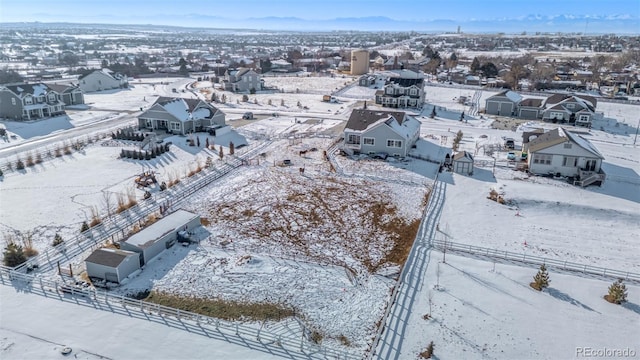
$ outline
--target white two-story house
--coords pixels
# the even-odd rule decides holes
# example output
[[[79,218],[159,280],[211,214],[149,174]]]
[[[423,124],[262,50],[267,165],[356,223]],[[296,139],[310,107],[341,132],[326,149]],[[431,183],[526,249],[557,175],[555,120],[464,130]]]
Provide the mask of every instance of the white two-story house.
[[[208,127],[216,127],[220,128],[225,126],[225,114],[221,111],[210,104],[206,102],[196,99],[161,97],[147,110],[138,116],[138,125],[140,129],[159,130],[164,130],[170,133],[184,135],[195,132],[204,130]]]
[[[107,68],[102,68],[104,69],[94,71],[78,79],[79,84],[78,85],[81,90],[86,93],[113,89],[126,88],[128,85],[128,80],[126,76],[118,73],[116,73]]]
[[[375,94],[375,103],[385,107],[402,108],[419,108],[423,105],[425,96],[424,89],[424,77],[422,74],[408,70],[400,70],[396,71],[390,71],[383,73],[387,78],[386,82],[382,90],[378,90]]]

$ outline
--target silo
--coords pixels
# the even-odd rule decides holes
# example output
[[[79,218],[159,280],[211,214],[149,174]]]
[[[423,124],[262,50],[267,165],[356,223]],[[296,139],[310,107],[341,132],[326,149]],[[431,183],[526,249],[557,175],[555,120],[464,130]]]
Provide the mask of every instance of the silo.
[[[360,75],[365,74],[369,72],[369,54],[368,50],[362,49],[355,49],[357,50],[352,50],[351,55],[351,75]]]

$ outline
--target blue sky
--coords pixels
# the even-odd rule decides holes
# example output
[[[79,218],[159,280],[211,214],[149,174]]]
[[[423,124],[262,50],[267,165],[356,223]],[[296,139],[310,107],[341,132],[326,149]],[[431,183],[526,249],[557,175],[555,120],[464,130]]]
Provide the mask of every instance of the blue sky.
[[[296,17],[306,19],[329,19],[339,17],[351,17],[384,16],[398,20],[422,21],[426,20],[447,19],[463,21],[474,19],[516,18],[522,16],[538,14],[544,16],[568,14],[577,15],[615,15],[626,14],[636,18],[640,18],[640,0],[426,0],[232,0],[170,0],[99,0],[0,0],[0,22],[31,21],[106,22],[111,18],[115,23],[119,19],[126,19],[125,23],[159,23],[153,18],[160,17],[196,14],[236,19],[276,16],[283,17]]]

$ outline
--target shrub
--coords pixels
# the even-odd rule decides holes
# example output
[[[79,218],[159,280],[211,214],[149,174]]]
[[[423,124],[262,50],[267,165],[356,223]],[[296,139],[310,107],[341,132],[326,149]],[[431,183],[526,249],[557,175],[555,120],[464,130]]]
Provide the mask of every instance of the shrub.
[[[39,164],[43,162],[42,155],[39,153],[37,153],[35,161],[36,164]]]
[[[4,176],[3,175],[3,173],[1,169],[0,170],[0,177]]]
[[[32,155],[29,153],[27,156],[26,162],[26,166],[31,167],[35,165],[34,159]]]
[[[603,296],[608,302],[616,304],[621,304],[627,301],[627,292],[626,287],[623,283],[623,279],[619,279],[609,286],[608,291],[608,295]]]
[[[70,155],[72,153],[71,149],[69,145],[65,145],[64,148],[64,154],[66,155]]]
[[[10,267],[14,267],[19,265],[25,262],[27,258],[25,255],[22,247],[12,242],[10,242],[6,247],[3,253],[3,261],[4,265]]]
[[[22,160],[20,159],[18,159],[16,163],[16,169],[18,170],[22,170],[26,167],[25,166]]]
[[[248,95],[244,94],[243,94],[242,98],[242,102],[248,102],[249,100],[249,99]]]
[[[232,155],[234,154],[235,148],[234,144],[235,143],[231,142],[229,144],[229,154]]]
[[[63,243],[64,241],[61,236],[57,233],[56,232],[54,239],[52,243],[53,248],[54,247],[58,245]]]
[[[61,157],[62,155],[61,149],[59,147],[55,147],[57,148],[54,151],[55,157]]]
[[[542,264],[538,272],[534,277],[534,282],[530,283],[530,286],[535,289],[539,291],[543,290],[543,289],[548,287],[550,282],[548,273],[545,264]]]
[[[84,223],[83,221],[80,232],[82,233],[86,231],[90,228],[86,221]]]
[[[431,358],[433,355],[434,350],[435,346],[432,340],[427,347],[427,349],[420,353],[420,358],[427,359]]]

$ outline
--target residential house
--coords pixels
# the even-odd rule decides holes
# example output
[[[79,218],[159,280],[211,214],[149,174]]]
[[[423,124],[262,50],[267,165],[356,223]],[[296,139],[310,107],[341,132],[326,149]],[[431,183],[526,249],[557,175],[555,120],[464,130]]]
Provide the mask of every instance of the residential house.
[[[17,84],[0,86],[0,118],[15,120],[32,120],[52,117],[65,114],[65,104],[62,99],[62,95],[44,83],[37,83],[33,84]]]
[[[519,102],[517,108],[517,117],[524,119],[528,119],[535,120],[539,119],[541,115],[543,99],[533,98],[528,98]]]
[[[375,103],[385,107],[402,108],[419,108],[423,105],[425,96],[424,87],[424,75],[419,73],[408,70],[400,70],[398,71],[390,71],[383,73],[387,78],[386,82],[383,88],[375,93]]]
[[[473,175],[474,167],[474,161],[473,156],[469,153],[465,151],[462,151],[455,154],[452,159],[453,172],[466,175]]]
[[[490,97],[486,99],[485,104],[485,113],[487,114],[505,116],[512,116],[516,115],[518,105],[522,100],[522,96],[515,92],[510,90],[506,90]]]
[[[591,127],[592,122],[596,115],[595,110],[597,103],[596,99],[590,96],[582,95],[554,94],[546,99],[544,103],[544,109],[542,113],[542,118],[544,121],[561,122],[568,122],[577,126]]]
[[[62,100],[66,106],[79,105],[84,104],[84,98],[83,91],[78,87],[80,86],[70,84],[66,85],[62,84],[48,84],[49,88],[61,94]]]
[[[239,68],[237,69],[228,69],[225,74],[225,78],[223,80],[223,85],[225,90],[235,92],[249,92],[262,90],[263,86],[263,82],[258,73],[251,69],[247,68]]]
[[[78,85],[82,91],[86,93],[107,90],[125,88],[128,86],[128,80],[126,76],[118,73],[115,73],[107,68],[102,68],[104,69],[94,71],[88,74],[83,76],[78,79],[79,84]]]
[[[175,134],[185,135],[193,132],[202,131],[207,127],[221,127],[225,126],[225,114],[214,106],[204,101],[198,99],[194,99],[163,97],[159,97],[150,108],[138,116],[138,125],[140,129],[163,130]]]
[[[560,127],[539,135],[528,142],[528,157],[527,162],[530,173],[541,175],[557,175],[576,178],[583,187],[593,183],[603,183],[605,176],[601,169],[602,162],[604,158],[595,146],[582,137]]]
[[[366,154],[385,153],[392,156],[405,157],[419,138],[420,126],[420,122],[404,112],[400,112],[360,109],[352,110],[352,112],[344,130],[344,141],[343,148],[348,153],[362,153]]]
[[[190,231],[201,225],[199,215],[180,209],[164,217],[121,242],[119,247],[123,250],[132,251],[139,254],[139,262],[140,266],[146,264],[165,250],[173,245],[177,240],[177,235],[179,231]]]
[[[109,282],[120,283],[130,275],[140,268],[140,257],[138,253],[131,251],[116,249],[102,248],[94,251],[85,260],[86,271],[89,278],[105,280]]]

